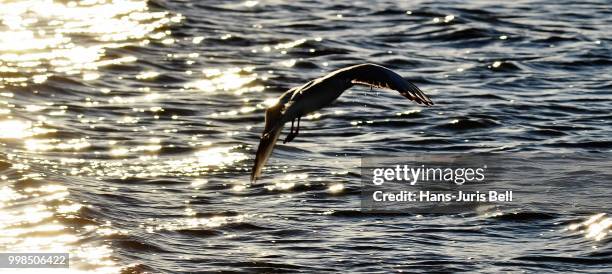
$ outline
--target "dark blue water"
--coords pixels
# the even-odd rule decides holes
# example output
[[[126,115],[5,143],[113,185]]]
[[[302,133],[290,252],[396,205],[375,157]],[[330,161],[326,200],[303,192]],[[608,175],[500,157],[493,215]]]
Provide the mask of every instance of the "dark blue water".
[[[153,1],[11,1],[0,3],[0,209],[0,252],[70,251],[71,271],[100,273],[285,272],[612,272],[609,212],[572,213],[557,211],[501,211],[451,215],[367,214],[360,211],[360,161],[363,154],[450,152],[504,152],[609,153],[612,149],[612,55],[611,42],[612,12],[607,1],[480,1],[469,3],[462,1],[376,1]],[[357,87],[346,92],[334,105],[302,119],[300,134],[292,143],[278,146],[257,185],[248,185],[250,168],[263,125],[263,110],[286,90],[338,68],[365,62],[379,63],[396,71],[427,93],[437,105],[425,109],[393,93]]]

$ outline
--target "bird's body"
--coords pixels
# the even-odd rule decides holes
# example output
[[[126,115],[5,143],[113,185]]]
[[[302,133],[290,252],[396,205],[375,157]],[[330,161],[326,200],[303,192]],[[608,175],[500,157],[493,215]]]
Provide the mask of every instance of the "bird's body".
[[[334,102],[342,93],[352,85],[350,82],[343,81],[343,79],[331,78],[320,78],[312,81],[292,92],[292,95],[288,103],[286,103],[282,122],[285,123],[299,117],[303,116],[327,106]]]
[[[325,76],[318,78],[298,87],[292,88],[280,96],[276,104],[266,109],[265,126],[258,148],[251,176],[252,181],[256,180],[270,155],[285,123],[292,121],[291,131],[284,142],[291,141],[299,131],[299,125],[301,117],[327,106],[334,102],[345,90],[356,84],[395,90],[408,99],[427,105],[433,105],[432,101],[418,88],[387,68],[373,64],[361,64],[337,70]],[[299,120],[297,130],[293,132],[295,119]]]

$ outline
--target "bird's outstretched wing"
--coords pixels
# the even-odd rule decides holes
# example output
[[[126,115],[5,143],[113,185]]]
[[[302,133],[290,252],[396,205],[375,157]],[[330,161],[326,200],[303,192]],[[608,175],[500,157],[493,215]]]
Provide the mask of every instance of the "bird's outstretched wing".
[[[379,65],[371,64],[362,64],[343,69],[340,73],[344,76],[349,78],[353,84],[357,84],[394,90],[398,91],[403,96],[418,103],[426,105],[433,105],[433,102],[419,88],[391,70]]]
[[[272,152],[282,129],[282,126],[278,126],[278,123],[281,117],[281,112],[284,104],[278,104],[273,106],[266,109],[265,116],[265,125],[256,154],[255,162],[253,168],[252,167],[251,180],[252,182],[256,180],[259,176],[263,167],[266,163]]]

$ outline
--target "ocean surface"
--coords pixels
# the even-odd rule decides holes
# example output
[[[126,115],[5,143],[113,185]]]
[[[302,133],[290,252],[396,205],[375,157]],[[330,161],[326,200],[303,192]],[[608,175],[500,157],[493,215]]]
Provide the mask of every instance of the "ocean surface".
[[[362,154],[505,152],[601,155],[612,152],[612,9],[608,1],[264,1],[95,1],[1,1],[0,7],[0,252],[71,252],[71,269],[48,269],[44,273],[79,273],[318,272],[612,272],[611,217],[607,211],[574,213],[558,210],[523,209],[455,214],[370,214],[360,211],[360,166]],[[249,185],[250,168],[263,126],[264,111],[283,91],[342,67],[367,62],[388,66],[418,86],[437,104],[429,108],[417,105],[392,92],[356,87],[346,92],[334,105],[303,118],[299,137],[287,145],[279,144],[257,184]],[[4,273],[41,273],[35,269],[0,269]]]

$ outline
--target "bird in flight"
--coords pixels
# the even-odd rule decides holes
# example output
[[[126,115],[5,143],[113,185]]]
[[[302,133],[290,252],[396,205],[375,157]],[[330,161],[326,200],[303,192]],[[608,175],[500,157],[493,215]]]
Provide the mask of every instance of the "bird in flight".
[[[285,123],[291,121],[291,127],[290,132],[285,139],[284,143],[292,141],[299,133],[301,117],[331,104],[346,90],[355,85],[361,85],[398,91],[403,96],[417,103],[429,106],[434,104],[419,88],[391,70],[379,65],[366,63],[343,68],[332,72],[324,76],[310,81],[304,85],[292,88],[282,94],[274,105],[265,110],[265,125],[256,154],[255,160],[251,175],[251,181],[254,182],[260,175],[263,167],[266,163],[272,152],[276,142]],[[297,126],[294,125],[297,119]]]

